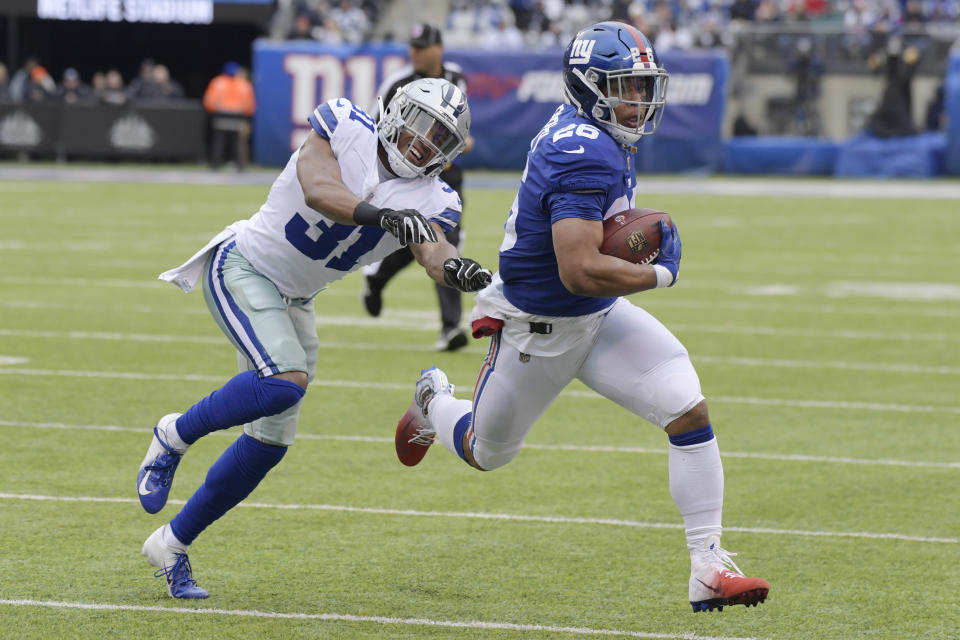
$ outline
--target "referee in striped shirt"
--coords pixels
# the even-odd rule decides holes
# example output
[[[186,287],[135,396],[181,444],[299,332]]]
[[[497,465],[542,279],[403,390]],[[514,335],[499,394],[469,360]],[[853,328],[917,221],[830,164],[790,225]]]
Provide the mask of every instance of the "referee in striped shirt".
[[[428,23],[418,23],[413,26],[409,43],[410,64],[404,66],[385,78],[377,92],[386,106],[400,87],[412,81],[423,78],[443,78],[456,85],[466,94],[467,86],[461,67],[455,63],[444,61],[441,30],[436,26]],[[366,310],[371,316],[379,316],[382,308],[382,291],[392,277],[414,260],[410,248],[404,247],[379,262],[365,267],[365,289],[363,293],[363,303]],[[461,293],[454,289],[436,284],[436,288],[441,312],[441,332],[435,346],[438,351],[454,351],[467,345],[467,334],[460,328],[462,310]],[[445,168],[439,177],[455,190],[462,201],[463,170],[455,163]],[[446,232],[446,239],[459,250],[461,246],[461,230],[459,224],[454,230]],[[379,121],[379,104],[374,104],[369,111]],[[471,151],[474,141],[469,135],[463,154]]]

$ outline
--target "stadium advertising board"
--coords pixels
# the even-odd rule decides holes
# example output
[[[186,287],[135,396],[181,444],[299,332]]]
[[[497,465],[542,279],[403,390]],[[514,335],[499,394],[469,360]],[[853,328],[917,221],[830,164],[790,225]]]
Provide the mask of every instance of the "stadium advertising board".
[[[319,102],[344,96],[366,109],[375,102],[377,88],[384,77],[407,62],[405,46],[396,45],[333,47],[307,42],[276,42],[261,40],[254,44],[253,67],[258,109],[254,119],[254,159],[261,164],[282,165],[310,130],[306,119]],[[467,78],[472,115],[472,132],[477,141],[474,151],[463,158],[464,166],[510,169],[522,168],[529,142],[562,100],[559,50],[532,53],[448,50],[446,58],[461,65]],[[719,167],[722,144],[721,135],[728,63],[725,54],[709,52],[701,54],[662,56],[670,75],[667,108],[658,133],[640,147],[647,146],[648,156],[642,148],[637,165],[650,170],[707,170]],[[668,166],[661,164],[659,147],[669,148]]]
[[[196,161],[203,157],[205,113],[199,102],[184,101],[173,104],[146,104],[116,108],[106,108],[97,104],[23,103],[0,102],[0,153],[23,152],[40,155],[61,154],[77,157],[162,159]]]

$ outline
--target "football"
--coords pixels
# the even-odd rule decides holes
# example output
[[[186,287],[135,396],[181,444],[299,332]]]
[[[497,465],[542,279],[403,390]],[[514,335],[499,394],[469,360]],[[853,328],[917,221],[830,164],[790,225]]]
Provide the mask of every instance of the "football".
[[[658,221],[664,220],[671,225],[670,215],[656,209],[641,208],[622,211],[608,218],[603,221],[603,242],[600,248],[601,253],[617,257],[636,264],[650,264],[659,254],[661,235]]]

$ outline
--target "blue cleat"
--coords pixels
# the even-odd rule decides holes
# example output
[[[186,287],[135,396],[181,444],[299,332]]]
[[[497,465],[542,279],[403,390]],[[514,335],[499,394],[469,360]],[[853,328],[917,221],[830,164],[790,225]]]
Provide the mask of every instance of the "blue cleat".
[[[154,429],[154,436],[147,453],[139,469],[137,477],[137,489],[140,502],[145,511],[152,514],[160,511],[166,504],[171,487],[174,474],[182,458],[184,452],[176,449],[168,444],[167,429],[175,428],[176,420],[181,414],[174,413],[163,416]]]
[[[170,595],[175,598],[186,599],[203,599],[209,597],[209,593],[204,589],[199,587],[192,575],[192,569],[185,547],[177,547],[166,544],[163,538],[164,530],[170,525],[164,525],[155,531],[145,542],[142,548],[142,553],[152,565],[160,568],[154,573],[154,577],[165,577]]]

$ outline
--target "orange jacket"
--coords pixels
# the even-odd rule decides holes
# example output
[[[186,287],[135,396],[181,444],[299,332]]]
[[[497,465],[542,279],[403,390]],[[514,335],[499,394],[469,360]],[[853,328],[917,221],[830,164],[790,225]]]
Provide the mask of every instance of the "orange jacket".
[[[241,113],[247,116],[252,116],[256,108],[253,86],[246,78],[221,74],[212,79],[203,96],[203,103],[206,110],[211,113]]]

